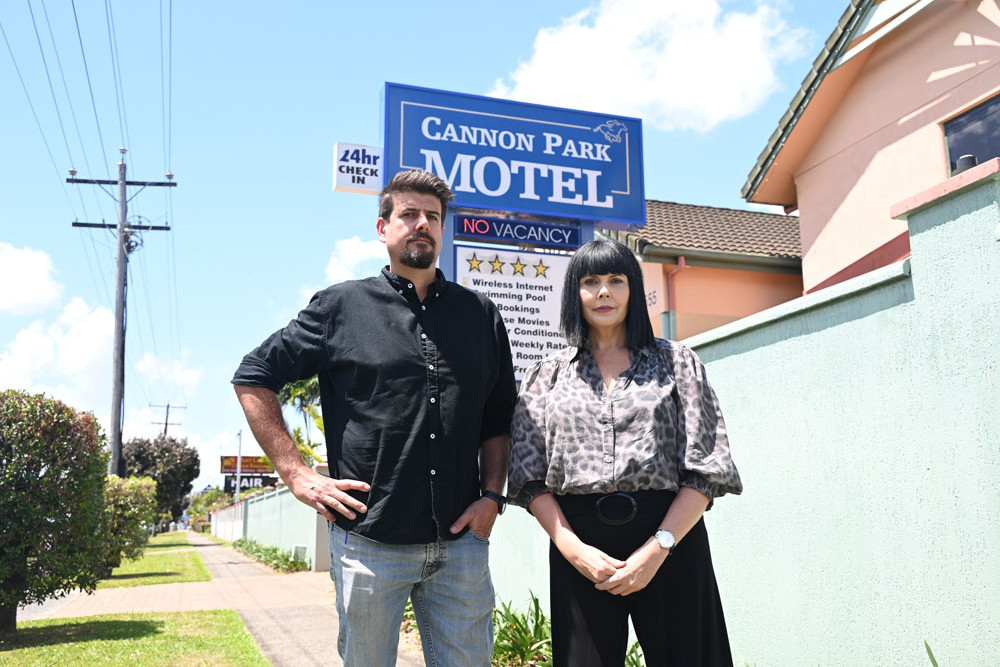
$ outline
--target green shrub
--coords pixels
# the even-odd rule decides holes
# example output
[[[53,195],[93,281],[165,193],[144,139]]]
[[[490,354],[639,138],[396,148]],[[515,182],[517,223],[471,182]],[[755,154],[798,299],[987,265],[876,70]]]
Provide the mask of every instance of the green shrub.
[[[310,569],[308,563],[295,557],[291,552],[285,551],[273,546],[263,545],[253,540],[246,538],[241,538],[232,543],[232,546],[246,555],[274,569],[284,572],[292,572]]]
[[[156,481],[147,477],[131,477],[122,479],[114,475],[108,475],[104,494],[108,518],[108,537],[104,576],[108,576],[112,570],[120,565],[123,559],[133,560],[141,557],[150,535],[149,529],[156,520]]]
[[[551,623],[540,607],[539,599],[530,592],[530,599],[528,612],[520,612],[512,608],[509,602],[502,603],[494,611],[495,642],[493,664],[505,667],[550,666],[552,662]]]
[[[98,425],[92,414],[78,412],[53,399],[17,391],[0,391],[0,583],[0,638],[16,634],[16,613],[19,604],[41,602],[52,597],[60,597],[73,589],[94,590],[107,553],[107,528],[104,504],[105,477],[108,457]]]
[[[513,609],[510,603],[502,603],[494,610],[495,644],[492,664],[497,667],[551,667],[552,661],[551,621],[541,609],[539,599],[529,590],[530,600],[528,609],[525,613]],[[630,646],[625,658],[625,667],[645,667],[645,662],[641,648],[637,642]],[[406,618],[404,614],[404,627]]]

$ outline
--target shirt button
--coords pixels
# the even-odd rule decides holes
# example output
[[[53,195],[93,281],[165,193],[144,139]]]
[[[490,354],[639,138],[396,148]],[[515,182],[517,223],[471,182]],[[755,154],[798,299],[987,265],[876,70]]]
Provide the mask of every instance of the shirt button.
[[[613,458],[609,456],[604,457],[604,463],[609,463],[613,462]]]
[[[398,290],[398,293],[402,295],[403,294],[403,290]]]
[[[436,471],[432,469],[430,472],[430,473],[432,476],[436,475]]]
[[[604,426],[604,430],[606,431],[610,431],[612,429],[612,425],[610,424],[605,424]]]
[[[421,333],[421,338],[423,339],[427,339],[427,335],[425,333]]]
[[[434,366],[433,364],[429,364],[428,367],[429,370],[434,370]]]
[[[430,399],[430,403],[432,403],[432,404],[436,402],[436,398],[432,397]]]
[[[430,435],[430,439],[432,439],[432,440],[436,438],[436,434],[432,433]]]
[[[426,306],[424,305],[421,306],[422,310],[426,310]]]
[[[409,283],[408,286],[408,288],[413,288],[413,284],[411,283]]]

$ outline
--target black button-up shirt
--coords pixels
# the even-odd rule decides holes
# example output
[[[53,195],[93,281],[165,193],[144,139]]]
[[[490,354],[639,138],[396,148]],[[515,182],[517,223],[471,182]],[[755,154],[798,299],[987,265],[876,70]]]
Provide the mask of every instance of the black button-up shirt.
[[[336,513],[338,526],[384,543],[416,544],[454,538],[447,529],[480,494],[478,458],[481,441],[509,432],[516,391],[506,328],[495,305],[482,295],[445,280],[440,271],[421,303],[411,282],[385,269],[380,276],[338,284],[319,292],[296,318],[245,356],[233,379],[234,384],[265,387],[277,392],[284,384],[318,374],[330,470],[333,477],[360,480],[371,485],[370,493],[350,492],[368,506],[368,512],[351,521]]]

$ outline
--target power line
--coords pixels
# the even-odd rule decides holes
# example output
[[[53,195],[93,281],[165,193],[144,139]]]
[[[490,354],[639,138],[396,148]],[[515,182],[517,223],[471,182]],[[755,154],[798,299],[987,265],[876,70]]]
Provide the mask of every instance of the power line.
[[[167,164],[168,172],[172,167],[172,0],[168,0],[168,87],[167,110],[168,114],[167,127],[168,136],[167,143]]]
[[[75,4],[75,0],[70,0],[73,10],[75,25],[81,52],[81,56],[86,75],[87,83],[99,139],[99,144],[102,148],[106,145],[103,139],[96,103],[88,67]],[[108,179],[110,179],[110,175],[106,158],[102,159]]]
[[[70,166],[74,167],[72,153],[66,135],[65,130],[51,78],[37,26],[30,0],[27,0],[27,3],[42,62],[59,125],[70,162]]]
[[[78,121],[72,101],[58,49],[47,10],[44,0],[41,0],[41,2],[50,39],[53,51],[57,64],[65,95],[74,125],[82,156],[86,167],[89,173],[93,171],[89,162],[88,152],[85,148]],[[77,191],[79,195],[85,219],[90,217],[83,198],[83,191],[78,189]],[[97,199],[97,208],[101,208],[100,201]]]
[[[0,34],[2,34],[13,64],[34,119],[53,167],[58,177],[60,171],[55,160],[43,129],[25,83],[3,26],[0,23]],[[71,210],[74,210],[72,202],[64,184],[60,184]]]
[[[124,89],[121,74],[120,58],[118,52],[111,0],[105,0],[105,8],[112,67],[112,76],[115,88],[122,145],[130,145],[126,109]]]

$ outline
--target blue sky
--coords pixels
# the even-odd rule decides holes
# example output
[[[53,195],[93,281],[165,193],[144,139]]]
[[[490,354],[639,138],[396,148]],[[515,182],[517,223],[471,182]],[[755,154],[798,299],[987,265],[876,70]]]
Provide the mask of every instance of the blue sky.
[[[126,146],[129,179],[162,181],[167,170],[175,174],[178,188],[148,188],[131,199],[129,213],[173,231],[143,233],[141,248],[131,255],[127,345],[125,437],[155,435],[167,401],[186,410],[171,410],[170,434],[187,437],[202,452],[202,473],[195,488],[220,481],[218,455],[236,453],[236,431],[244,428],[244,454],[258,453],[228,382],[242,355],[294,316],[312,292],[334,281],[373,274],[383,264],[384,248],[375,241],[376,198],[331,191],[334,142],[381,145],[380,96],[386,81],[643,118],[646,197],[653,199],[742,209],[739,188],[848,2],[799,0],[628,0],[480,3],[210,2],[107,3],[85,2],[65,0],[4,2],[0,18],[7,42],[0,49],[0,387],[44,392],[95,414],[106,427],[110,416],[115,254],[111,232],[73,228],[72,220],[116,222],[115,202],[96,186],[64,184],[71,165],[81,178],[115,178],[120,146]]]

